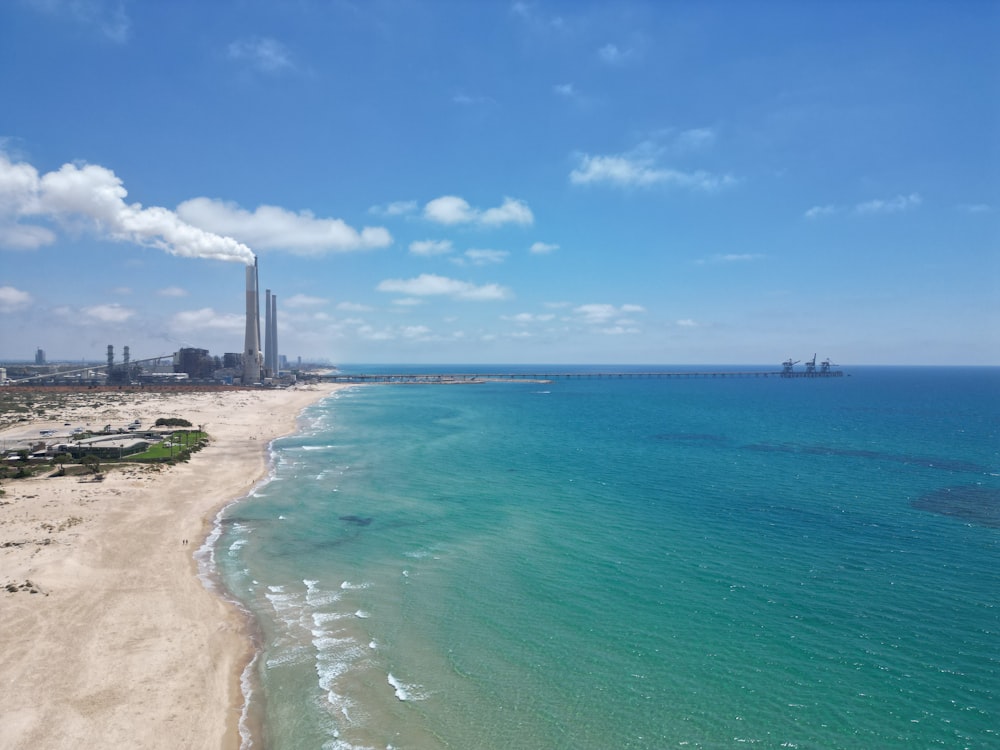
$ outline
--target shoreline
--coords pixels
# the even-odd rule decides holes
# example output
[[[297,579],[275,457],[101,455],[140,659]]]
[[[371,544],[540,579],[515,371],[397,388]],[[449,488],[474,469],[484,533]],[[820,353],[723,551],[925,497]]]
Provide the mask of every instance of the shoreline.
[[[0,501],[0,567],[4,599],[0,622],[0,682],[6,695],[0,745],[12,748],[102,748],[106,746],[240,748],[246,669],[256,654],[249,614],[228,596],[220,579],[208,585],[200,559],[222,510],[246,495],[268,474],[271,441],[295,431],[301,411],[342,387],[328,384],[272,391],[79,393],[43,415],[37,410],[0,438],[74,420],[105,424],[141,414],[145,422],[176,415],[205,426],[211,442],[188,462],[165,468],[129,465],[110,471],[100,483],[73,476],[5,480]]]

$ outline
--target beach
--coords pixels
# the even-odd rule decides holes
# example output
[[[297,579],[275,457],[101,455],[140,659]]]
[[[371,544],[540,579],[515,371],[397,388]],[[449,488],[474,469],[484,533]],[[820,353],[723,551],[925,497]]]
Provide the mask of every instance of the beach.
[[[42,413],[35,411],[0,433],[0,440],[71,424],[124,425],[134,419],[150,425],[159,417],[180,417],[204,428],[211,442],[187,462],[171,466],[138,465],[106,471],[100,482],[89,476],[51,476],[52,470],[28,479],[4,480],[0,507],[0,683],[4,695],[0,740],[4,748],[238,748],[243,699],[239,677],[253,654],[246,617],[237,607],[206,587],[198,574],[197,554],[219,509],[247,492],[267,471],[269,440],[294,431],[297,415],[338,386],[312,385],[279,390],[81,392]]]

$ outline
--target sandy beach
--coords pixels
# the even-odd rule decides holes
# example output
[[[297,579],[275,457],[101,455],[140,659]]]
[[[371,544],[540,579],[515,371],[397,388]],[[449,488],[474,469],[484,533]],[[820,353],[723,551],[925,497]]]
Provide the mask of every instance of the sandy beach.
[[[323,385],[270,391],[81,393],[61,406],[0,432],[0,439],[70,424],[125,424],[135,418],[151,425],[158,417],[181,417],[205,428],[211,443],[186,463],[160,468],[144,466],[107,471],[102,482],[84,476],[40,477],[4,481],[0,507],[0,682],[3,698],[0,716],[0,748],[238,748],[242,701],[240,675],[252,653],[245,621],[236,608],[208,590],[198,577],[195,557],[219,508],[244,494],[267,470],[267,442],[294,430],[297,414],[339,386]]]

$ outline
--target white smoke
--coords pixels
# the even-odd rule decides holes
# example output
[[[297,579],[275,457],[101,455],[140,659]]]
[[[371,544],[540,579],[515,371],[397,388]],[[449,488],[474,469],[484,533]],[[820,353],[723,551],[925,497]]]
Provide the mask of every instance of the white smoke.
[[[232,236],[249,243],[259,250],[282,250],[302,256],[319,256],[329,253],[362,251],[386,247],[392,244],[391,234],[383,227],[363,227],[360,231],[350,226],[341,219],[317,217],[308,211],[293,212],[278,206],[260,205],[252,212],[233,203],[199,197],[181,203],[177,209],[178,215],[191,224],[210,231]]]
[[[247,246],[230,237],[218,235],[185,222],[173,211],[160,207],[144,207],[138,203],[126,204],[127,191],[113,171],[98,165],[64,164],[60,169],[40,175],[35,167],[25,162],[13,162],[0,151],[0,245],[15,249],[33,249],[56,242],[56,234],[48,227],[31,221],[53,222],[62,227],[83,227],[114,240],[155,247],[177,256],[253,263],[254,255]]]

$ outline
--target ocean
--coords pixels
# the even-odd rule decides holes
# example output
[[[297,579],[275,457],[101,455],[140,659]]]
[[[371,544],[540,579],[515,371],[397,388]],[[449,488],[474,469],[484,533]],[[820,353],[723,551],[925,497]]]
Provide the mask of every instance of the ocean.
[[[855,367],[839,378],[574,379],[465,385],[367,385],[340,391],[305,412],[298,434],[274,442],[270,478],[219,516],[214,561],[222,583],[257,621],[260,654],[244,678],[250,699],[246,748],[546,749],[588,750],[678,748],[995,748],[1000,739],[1000,368]],[[648,370],[652,368],[563,368],[559,371]]]

